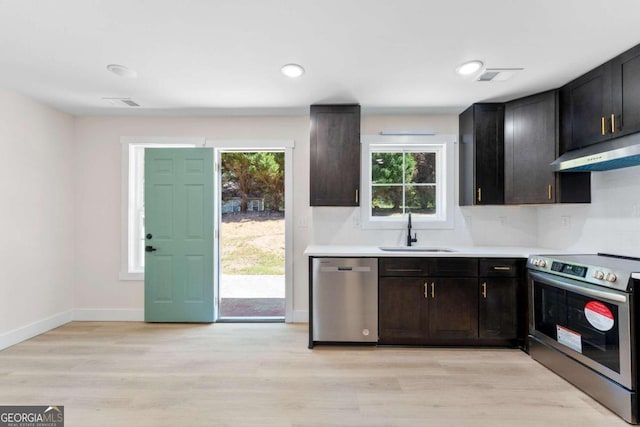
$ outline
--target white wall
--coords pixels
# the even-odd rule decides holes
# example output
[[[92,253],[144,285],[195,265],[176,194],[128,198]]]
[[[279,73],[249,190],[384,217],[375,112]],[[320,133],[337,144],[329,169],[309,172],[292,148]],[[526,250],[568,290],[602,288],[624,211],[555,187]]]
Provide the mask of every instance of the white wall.
[[[0,144],[2,156],[0,171],[0,193],[1,197],[0,223],[0,349],[71,320],[73,305],[74,222],[73,145],[73,118],[16,93],[0,89]]]
[[[144,303],[143,281],[120,281],[118,277],[120,262],[120,136],[201,136],[210,139],[286,139],[295,141],[294,163],[294,243],[294,293],[293,297],[294,315],[305,319],[307,306],[307,278],[306,259],[302,254],[308,243],[309,228],[307,224],[296,225],[296,216],[308,215],[309,161],[309,117],[300,116],[296,117],[222,117],[172,118],[165,117],[145,118],[101,117],[76,117],[76,134],[77,154],[76,245],[77,253],[75,286],[77,319],[132,319],[141,318]],[[296,314],[296,309],[304,312]]]
[[[539,245],[546,247],[586,253],[601,252],[640,257],[640,165],[624,169],[591,173],[592,187],[592,203],[585,205],[552,206],[539,209],[538,217]]]

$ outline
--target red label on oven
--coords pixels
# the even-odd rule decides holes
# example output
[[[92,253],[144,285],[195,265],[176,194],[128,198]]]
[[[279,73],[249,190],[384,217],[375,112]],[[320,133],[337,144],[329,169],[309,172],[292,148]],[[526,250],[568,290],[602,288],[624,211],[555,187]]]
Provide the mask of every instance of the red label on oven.
[[[597,301],[590,301],[585,306],[584,310],[586,318],[592,326],[601,331],[609,331],[614,325],[614,316],[608,307],[602,303]]]

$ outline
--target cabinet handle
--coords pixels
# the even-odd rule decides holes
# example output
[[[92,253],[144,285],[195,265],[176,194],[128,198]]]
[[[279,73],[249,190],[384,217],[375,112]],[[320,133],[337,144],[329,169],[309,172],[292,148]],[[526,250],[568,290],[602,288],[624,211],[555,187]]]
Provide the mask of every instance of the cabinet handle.
[[[435,286],[433,281],[431,284],[431,298],[434,299],[435,299]]]
[[[484,299],[488,298],[487,297],[487,284],[488,283],[484,282],[482,284],[482,294]]]
[[[615,133],[615,114],[611,114],[611,133]]]
[[[477,201],[480,202],[482,201],[482,194],[480,186],[477,190]]]
[[[425,299],[428,299],[428,284],[426,281],[424,284],[424,295]]]
[[[510,271],[511,269],[511,267],[507,266],[494,266],[493,268],[494,270],[503,271]]]
[[[601,119],[601,131],[602,135],[605,135],[606,133],[606,120],[604,116]]]
[[[355,202],[356,204],[359,203],[359,191],[357,188],[355,191]]]
[[[552,185],[550,184],[548,184],[548,199],[551,200],[552,200],[553,193],[552,189]]]

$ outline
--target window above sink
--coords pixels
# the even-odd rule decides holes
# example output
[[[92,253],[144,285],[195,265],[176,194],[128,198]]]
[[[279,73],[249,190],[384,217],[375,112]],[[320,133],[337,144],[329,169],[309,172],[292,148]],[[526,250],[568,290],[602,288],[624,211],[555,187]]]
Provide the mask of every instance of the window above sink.
[[[454,152],[456,137],[452,135],[411,136],[406,135],[364,136],[362,139],[363,148],[361,152],[362,187],[360,209],[362,227],[366,229],[402,229],[406,227],[408,213],[412,212],[414,229],[432,229],[453,228],[454,166]]]

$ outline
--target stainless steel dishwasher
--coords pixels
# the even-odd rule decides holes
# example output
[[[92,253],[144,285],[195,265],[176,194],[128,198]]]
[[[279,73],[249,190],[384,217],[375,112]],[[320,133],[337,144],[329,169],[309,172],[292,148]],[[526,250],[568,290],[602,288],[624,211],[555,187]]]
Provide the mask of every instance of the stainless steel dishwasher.
[[[378,339],[378,262],[377,258],[312,258],[312,338],[310,342],[310,347],[316,342],[349,342],[376,343]]]

